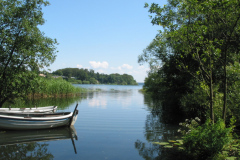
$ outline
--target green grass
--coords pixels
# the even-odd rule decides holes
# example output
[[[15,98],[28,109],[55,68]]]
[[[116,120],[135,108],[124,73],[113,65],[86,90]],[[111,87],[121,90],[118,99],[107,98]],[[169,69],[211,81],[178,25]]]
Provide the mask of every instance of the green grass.
[[[30,90],[30,95],[45,97],[50,97],[69,96],[78,94],[87,92],[87,89],[73,86],[73,85],[65,80],[61,79],[52,79],[40,78],[39,80],[38,78],[38,83],[34,84],[31,91]]]

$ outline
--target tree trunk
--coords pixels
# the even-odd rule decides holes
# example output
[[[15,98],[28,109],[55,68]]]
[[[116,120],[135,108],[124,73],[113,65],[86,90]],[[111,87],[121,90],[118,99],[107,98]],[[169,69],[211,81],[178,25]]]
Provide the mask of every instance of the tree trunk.
[[[210,58],[210,65],[209,63],[210,69],[209,81],[210,85],[209,83],[210,93],[210,117],[212,121],[213,125],[214,123],[214,113],[213,98],[213,81],[212,77],[213,79],[212,71],[213,73],[212,62],[212,56],[211,58],[212,54],[211,53]]]
[[[1,109],[3,105],[7,100],[7,98],[5,98],[1,100],[0,103],[0,107]]]
[[[212,78],[212,74],[211,72],[210,79],[210,87],[209,85],[210,89],[210,117],[212,121],[213,125],[214,123],[214,114],[213,99],[213,85]]]
[[[227,58],[227,54],[225,50],[224,61],[224,100],[223,111],[222,118],[224,121],[225,122],[226,121],[226,117],[227,105],[227,72],[226,67],[227,63],[226,65]]]

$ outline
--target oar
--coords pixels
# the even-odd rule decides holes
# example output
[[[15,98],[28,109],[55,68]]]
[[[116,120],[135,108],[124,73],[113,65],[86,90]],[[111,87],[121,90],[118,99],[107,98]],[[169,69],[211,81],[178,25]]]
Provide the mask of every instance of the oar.
[[[70,120],[69,127],[70,127],[73,120],[73,118],[75,114],[76,110],[78,106],[78,104],[77,104],[72,115],[71,119]]]

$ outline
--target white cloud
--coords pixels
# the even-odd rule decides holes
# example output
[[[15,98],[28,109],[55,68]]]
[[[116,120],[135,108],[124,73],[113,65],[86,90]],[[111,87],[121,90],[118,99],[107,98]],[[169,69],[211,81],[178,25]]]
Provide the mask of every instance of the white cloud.
[[[123,71],[123,69],[129,69],[129,70],[134,68],[132,66],[127,64],[122,64],[124,65],[119,66],[115,68],[116,67],[110,67],[110,69],[115,70]]]
[[[132,69],[133,67],[127,64],[123,64],[121,67],[123,68]]]
[[[82,69],[80,68],[85,69],[90,69],[90,67],[84,67],[81,65],[77,64],[77,68]],[[70,68],[71,68],[71,67],[70,66]]]
[[[102,62],[91,61],[89,62],[92,67],[95,68],[106,68],[104,69],[108,68],[108,64],[109,66],[108,62],[104,61],[101,63]]]
[[[78,64],[77,63],[77,68],[83,68],[83,66]]]

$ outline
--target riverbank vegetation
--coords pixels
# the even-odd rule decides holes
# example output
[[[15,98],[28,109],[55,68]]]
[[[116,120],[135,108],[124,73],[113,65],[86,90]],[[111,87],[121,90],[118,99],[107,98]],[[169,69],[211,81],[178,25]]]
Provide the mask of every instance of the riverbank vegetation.
[[[60,69],[53,72],[53,76],[60,76],[72,83],[83,84],[107,84],[126,85],[138,85],[136,81],[131,75],[125,74],[122,75],[118,74],[117,73],[108,75],[106,74],[95,73],[95,71],[91,69],[90,70],[81,68],[82,69],[76,68],[63,68],[65,69]]]
[[[1,45],[0,50],[0,108],[7,101],[11,100],[18,97],[25,97],[31,87],[31,84],[34,83],[36,77],[38,76],[37,71],[49,65],[54,62],[57,53],[56,48],[57,43],[56,39],[50,38],[40,31],[39,26],[43,25],[45,21],[43,17],[42,6],[50,5],[48,1],[40,0],[28,1],[30,0],[1,0],[0,7],[0,20],[1,24],[0,31],[0,41]]]
[[[207,135],[201,139],[193,138],[197,132],[191,132],[185,136],[184,141],[186,142],[191,139],[191,143],[189,151],[201,141],[206,141],[202,148],[212,145],[210,138],[217,138],[216,132],[219,127],[223,129],[224,134],[221,134],[222,142],[216,141],[215,147],[219,147],[211,153],[206,158],[213,158],[214,153],[218,153],[223,150],[223,146],[229,144],[231,132],[229,127],[231,127],[231,117],[236,117],[236,128],[240,127],[240,108],[239,104],[240,100],[239,92],[240,76],[239,78],[240,68],[239,55],[240,49],[240,1],[224,1],[220,0],[212,1],[198,1],[190,0],[186,1],[178,0],[168,0],[168,4],[163,6],[154,3],[150,5],[146,4],[145,7],[149,8],[150,16],[152,19],[152,24],[161,26],[161,29],[155,38],[139,57],[139,63],[149,63],[151,69],[145,81],[144,90],[162,103],[158,106],[162,108],[162,116],[167,123],[175,123],[196,117],[200,118],[203,124],[209,123],[197,128],[195,131],[204,131]],[[201,151],[192,156],[196,159],[202,155]],[[228,127],[224,130],[223,124]]]
[[[42,98],[46,99],[53,98],[61,98],[78,97],[83,94],[89,92],[87,89],[74,86],[72,84],[61,78],[56,78],[48,77],[48,78],[37,76],[29,85],[28,90],[24,91],[25,95],[19,96],[7,101],[2,105],[5,107],[11,106],[14,107],[24,107],[25,103],[29,101],[33,101],[37,99],[42,99]],[[49,105],[51,104],[47,104],[47,106]],[[37,105],[36,103],[34,106]],[[57,104],[52,104],[55,105]]]
[[[72,84],[61,78],[48,78],[38,77],[35,82],[31,84],[31,87],[29,91],[28,96],[30,98],[37,98],[56,97],[62,97],[73,96],[82,93],[86,93],[87,91],[87,89],[82,88],[73,86]]]
[[[144,89],[155,97],[161,100],[163,110],[174,110],[184,118],[198,117],[203,120],[210,118],[213,122],[221,117],[227,123],[232,116],[239,114],[240,105],[239,88],[240,81],[239,79],[240,67],[239,58],[240,45],[239,41],[240,31],[240,17],[238,13],[239,10],[237,2],[228,2],[216,1],[210,3],[206,2],[191,1],[187,2],[179,0],[170,0],[167,6],[161,7],[156,4],[152,4],[148,11],[156,15],[152,19],[153,25],[161,25],[163,29],[139,57],[139,63],[148,62],[151,69],[144,83]],[[235,116],[237,119],[237,124],[240,124],[239,116]],[[149,7],[147,3],[145,7]]]
[[[11,107],[12,108],[29,108],[37,106],[37,107],[52,106],[58,106],[58,110],[63,110],[67,109],[70,105],[76,105],[76,102],[81,103],[81,101],[87,98],[87,94],[83,93],[81,93],[81,96],[75,95],[77,96],[71,96],[57,97],[53,97],[37,98],[31,98],[27,97],[23,98],[19,98],[14,100],[14,103],[10,102],[8,102],[4,103],[3,108],[8,108],[10,105]]]
[[[56,50],[57,41],[46,36],[40,31],[38,27],[44,24],[45,20],[43,19],[42,6],[48,6],[50,2],[42,0],[29,1],[23,0],[10,0],[12,1],[2,0],[0,4],[0,20],[1,24],[0,31],[0,41],[1,45],[0,50],[0,106],[1,108],[5,102],[13,102],[16,98],[35,97],[61,97],[82,92],[85,90],[79,88],[73,87],[72,84],[60,79],[54,79],[44,78],[39,76],[40,70],[49,65],[55,61],[57,51]]]

